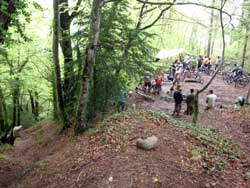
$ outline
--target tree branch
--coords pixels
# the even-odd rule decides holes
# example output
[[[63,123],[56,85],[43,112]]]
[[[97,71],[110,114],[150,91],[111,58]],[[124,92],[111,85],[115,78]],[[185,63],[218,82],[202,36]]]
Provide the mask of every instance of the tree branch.
[[[74,9],[73,10],[72,15],[71,13],[70,18],[72,21],[75,17],[79,15],[79,8],[82,2],[82,0],[78,0],[76,4]]]
[[[169,5],[169,6],[163,9],[160,13],[156,19],[146,26],[142,27],[140,30],[142,31],[147,29],[153,26],[162,16],[166,11],[170,9],[173,5]]]
[[[174,6],[188,5],[192,5],[206,8],[213,9],[219,11],[221,10],[220,8],[214,6],[208,5],[203,4],[195,2],[176,2],[176,0],[172,2],[155,2],[144,0],[137,0],[138,2],[152,5],[166,5],[170,6],[171,4],[171,7]],[[227,15],[229,17],[230,21],[229,20],[230,25],[232,25],[234,27],[232,23],[232,16],[227,12],[223,10],[222,11],[222,13]],[[225,6],[226,1],[224,1],[222,5],[222,8]]]

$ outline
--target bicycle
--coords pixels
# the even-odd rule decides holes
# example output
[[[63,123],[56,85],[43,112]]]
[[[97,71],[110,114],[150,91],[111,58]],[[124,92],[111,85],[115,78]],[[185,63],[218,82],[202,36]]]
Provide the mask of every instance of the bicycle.
[[[209,69],[209,66],[203,66],[205,65],[201,66],[199,69],[199,72],[204,73],[208,75],[213,75],[215,72],[216,71],[212,68],[210,67]]]
[[[197,82],[201,83],[202,85],[204,82],[204,80],[201,74],[201,72],[197,71],[191,71],[190,69],[186,69],[183,74],[182,76],[182,80],[185,81],[185,79],[192,79],[192,78]]]
[[[245,74],[239,75],[238,76],[231,72],[226,72],[228,73],[224,73],[223,78],[224,83],[229,84],[227,85],[234,84],[235,87],[245,87],[249,84],[249,80],[248,76],[244,75]]]

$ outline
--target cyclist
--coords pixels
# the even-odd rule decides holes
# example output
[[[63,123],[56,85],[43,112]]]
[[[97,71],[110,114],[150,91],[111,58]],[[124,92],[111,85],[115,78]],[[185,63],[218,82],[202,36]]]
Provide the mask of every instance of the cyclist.
[[[243,71],[241,66],[236,64],[234,64],[234,67],[231,72],[232,72],[233,79],[236,80],[242,76],[243,75]]]

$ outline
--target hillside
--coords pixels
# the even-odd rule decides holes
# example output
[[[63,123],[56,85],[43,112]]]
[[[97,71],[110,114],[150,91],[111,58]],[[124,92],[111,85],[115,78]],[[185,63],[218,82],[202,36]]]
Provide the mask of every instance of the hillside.
[[[199,187],[247,187],[247,181],[245,179],[245,174],[246,170],[244,153],[240,151],[238,146],[217,133],[218,129],[208,128],[195,128],[186,123],[179,122],[166,115],[152,112],[147,112],[140,110],[130,110],[124,113],[116,114],[100,123],[97,128],[89,131],[84,135],[80,137],[73,137],[73,130],[60,134],[60,127],[50,122],[42,122],[34,127],[26,130],[21,133],[21,138],[16,143],[15,148],[1,148],[0,171],[0,187],[13,188],[33,188],[82,187],[86,188],[133,187],[184,187],[188,188]],[[150,151],[141,150],[137,148],[135,143],[137,138],[150,136],[155,134],[159,139],[158,147]]]

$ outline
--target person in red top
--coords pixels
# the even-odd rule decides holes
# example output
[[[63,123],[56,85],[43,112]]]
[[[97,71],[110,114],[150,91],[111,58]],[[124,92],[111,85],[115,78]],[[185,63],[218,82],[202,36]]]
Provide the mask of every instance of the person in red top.
[[[155,80],[155,91],[156,89],[158,96],[160,94],[161,88],[161,87],[163,80],[161,76],[157,76]]]
[[[178,59],[177,59],[175,60],[174,60],[173,64],[176,64],[174,65],[178,64]]]

